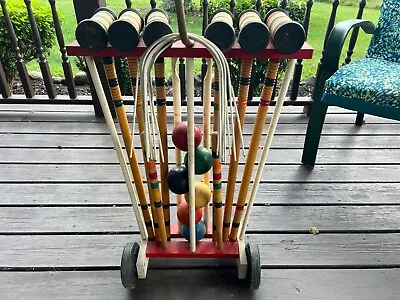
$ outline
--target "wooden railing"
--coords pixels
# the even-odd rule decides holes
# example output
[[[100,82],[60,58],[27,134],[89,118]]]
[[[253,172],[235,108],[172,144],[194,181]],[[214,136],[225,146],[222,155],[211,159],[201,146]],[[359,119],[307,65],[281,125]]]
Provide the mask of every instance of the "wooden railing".
[[[68,95],[57,95],[50,70],[43,50],[42,43],[32,9],[31,0],[24,0],[28,15],[34,43],[46,91],[48,96],[35,96],[31,81],[27,71],[26,64],[21,55],[16,35],[7,10],[5,0],[0,0],[2,10],[11,46],[16,58],[15,62],[25,95],[12,95],[0,61],[0,91],[2,96],[0,103],[20,103],[89,104],[93,104],[96,115],[101,116],[101,111],[95,90],[89,76],[89,83],[91,87],[91,97],[83,96],[78,94],[75,85],[70,62],[65,49],[65,41],[56,8],[57,0],[48,0],[52,13],[57,40],[59,47],[65,81],[68,88]],[[106,6],[105,0],[72,0],[74,5],[77,23],[83,19],[91,17],[98,7]],[[298,93],[303,67],[302,60],[297,60],[292,83],[292,87],[289,99],[284,103],[288,105],[310,105],[313,101],[306,99],[298,100]],[[325,35],[324,44],[335,22],[339,0],[333,0],[330,16]],[[185,71],[184,58],[179,58],[179,75],[181,79],[181,91],[183,106],[185,97]],[[307,34],[312,14],[313,0],[308,0],[303,25]],[[254,58],[252,69],[252,76],[249,89],[249,106],[257,103],[252,100],[254,95],[254,78],[257,62]],[[356,40],[359,32],[354,30],[350,39],[349,46],[345,63],[350,62]],[[209,0],[201,0],[203,14],[202,21],[203,32],[207,25],[209,17],[208,8]],[[104,70],[101,60],[95,60],[104,86],[108,87]],[[361,18],[366,4],[366,0],[360,0],[357,18]],[[229,1],[231,13],[236,13],[236,0]],[[262,6],[262,0],[255,0],[254,5],[259,12]],[[202,78],[204,78],[206,67],[206,62],[203,58],[202,65]],[[108,88],[105,88],[106,95],[111,105],[111,95]],[[279,6],[285,9],[287,6],[287,0],[282,0]],[[149,7],[155,8],[157,4],[155,0],[150,0]],[[132,1],[125,0],[126,7],[132,7]],[[315,77],[319,77],[319,66]]]

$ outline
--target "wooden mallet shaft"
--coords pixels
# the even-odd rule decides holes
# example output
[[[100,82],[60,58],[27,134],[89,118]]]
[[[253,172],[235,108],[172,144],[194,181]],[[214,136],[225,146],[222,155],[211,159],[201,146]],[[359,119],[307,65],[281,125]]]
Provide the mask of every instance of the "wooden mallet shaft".
[[[219,72],[217,66],[214,66],[214,108],[213,125],[214,123],[213,131],[219,131],[219,127],[220,111],[219,107],[220,103],[219,81]]]
[[[144,141],[140,137],[143,159],[143,161],[146,174],[151,209],[154,226],[156,240],[160,240],[158,229],[158,224],[157,215],[153,204],[155,200],[152,200],[152,191],[150,183],[147,160],[144,158],[146,157],[145,150],[145,146]],[[143,103],[141,93],[141,88],[139,83],[138,88],[136,102],[136,110],[137,122],[140,135],[145,129],[143,111]],[[128,57],[127,59],[128,63],[128,67],[131,80],[131,84],[133,95],[135,95],[136,91],[136,85],[138,70],[138,57]]]
[[[235,143],[236,159],[231,151],[226,192],[224,211],[223,234],[223,239],[225,242],[228,238],[230,226],[233,202],[238,168],[240,147],[241,147],[241,140],[239,126],[237,120],[235,120],[234,135],[235,133]],[[252,59],[243,59],[241,66],[241,73],[240,84],[238,94],[238,101],[237,105],[240,122],[240,128],[243,129],[244,125],[247,103],[249,86],[250,82],[251,76]]]
[[[149,172],[150,184],[152,189],[152,193],[153,197],[152,198],[154,202],[153,203],[157,215],[160,238],[160,241],[164,249],[166,249],[168,244],[165,225],[164,221],[164,217],[162,203],[158,177],[157,172],[155,161],[151,160],[148,162]]]
[[[222,207],[223,203],[222,200],[222,179],[221,164],[220,159],[218,153],[218,133],[214,131],[211,137],[212,143],[213,169],[213,239],[217,244],[217,249],[221,248],[223,240],[222,231]]]
[[[104,57],[103,61],[113,101],[121,131],[127,153],[129,158],[130,168],[131,168],[135,186],[137,191],[145,223],[149,238],[151,240],[155,238],[152,221],[149,211],[145,191],[135,150],[131,148],[131,133],[125,109],[122,98],[115,68],[113,57]],[[129,156],[131,152],[132,156]]]
[[[165,83],[165,67],[164,58],[160,57],[156,59],[155,66],[156,99],[157,105],[157,116],[159,129],[162,148],[163,159],[160,163],[160,176],[162,199],[164,214],[164,218],[167,238],[169,241],[171,237],[170,224],[170,207],[169,190],[167,182],[168,168],[168,151],[167,128],[166,96]]]
[[[247,193],[249,188],[253,170],[257,155],[259,145],[267,115],[268,110],[279,66],[279,60],[269,60],[264,84],[261,95],[251,140],[247,156],[239,192],[235,210],[235,214],[233,220],[229,237],[229,241],[236,241],[237,237],[238,229],[240,225],[241,219],[246,202]]]

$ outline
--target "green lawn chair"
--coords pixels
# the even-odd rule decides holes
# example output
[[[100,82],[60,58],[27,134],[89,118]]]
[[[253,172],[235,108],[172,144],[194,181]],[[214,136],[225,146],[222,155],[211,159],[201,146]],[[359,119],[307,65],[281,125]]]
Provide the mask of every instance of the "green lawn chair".
[[[400,0],[383,0],[380,15],[376,29],[371,21],[361,20],[349,20],[340,22],[334,26],[328,38],[321,64],[321,73],[317,79],[314,100],[311,111],[303,150],[302,161],[304,165],[312,168],[315,164],[321,132],[328,106],[330,105],[352,110],[357,112],[356,124],[360,126],[363,122],[364,113],[377,116],[396,120],[400,120]],[[373,34],[366,57],[339,67],[339,59],[346,37],[351,29],[360,27],[368,34]]]

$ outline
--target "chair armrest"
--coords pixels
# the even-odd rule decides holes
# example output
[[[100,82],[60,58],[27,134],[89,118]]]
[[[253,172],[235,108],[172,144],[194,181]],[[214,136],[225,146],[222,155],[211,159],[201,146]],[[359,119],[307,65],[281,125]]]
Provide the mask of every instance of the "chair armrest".
[[[325,51],[322,64],[325,72],[332,74],[338,69],[340,56],[344,43],[349,32],[353,29],[359,28],[361,27],[365,33],[370,34],[374,32],[375,28],[374,24],[370,21],[357,19],[352,19],[350,20],[342,21],[336,24],[333,28],[329,36],[326,44]]]

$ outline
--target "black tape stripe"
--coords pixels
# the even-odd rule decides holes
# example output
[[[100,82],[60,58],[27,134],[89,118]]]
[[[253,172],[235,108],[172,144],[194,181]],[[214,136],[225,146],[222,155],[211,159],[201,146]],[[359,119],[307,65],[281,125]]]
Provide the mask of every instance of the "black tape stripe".
[[[150,221],[146,222],[145,223],[146,227],[152,227],[152,222]]]
[[[169,209],[170,208],[170,204],[163,204],[163,209]]]
[[[240,223],[236,223],[234,220],[232,223],[232,227],[237,228],[240,226]]]
[[[117,87],[119,85],[118,80],[117,78],[111,78],[109,79],[108,80],[109,86],[113,88],[113,87]]]
[[[158,223],[154,223],[154,228],[157,229],[159,228]]]
[[[161,87],[165,86],[165,77],[155,77],[155,82],[157,87]]]
[[[230,223],[228,222],[223,222],[223,227],[228,228],[230,227]]]
[[[165,226],[170,226],[170,221],[165,221]]]
[[[160,201],[154,202],[154,207],[156,208],[160,208],[162,205],[161,199]]]
[[[223,205],[223,203],[221,202],[214,202],[214,207],[217,208],[221,208]]]
[[[242,85],[246,86],[250,84],[251,78],[249,78],[241,77],[240,80],[240,85]]]
[[[140,206],[143,211],[148,209],[148,205],[146,204],[142,204],[144,205],[140,205]]]
[[[162,106],[166,105],[166,99],[156,99],[156,101],[157,105]]]
[[[273,78],[267,78],[266,76],[264,83],[264,85],[269,86],[274,86],[276,81],[276,80],[275,78],[271,79]]]
[[[115,107],[119,107],[123,106],[123,101],[121,100],[114,100],[114,105]]]

